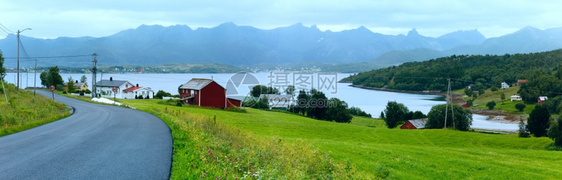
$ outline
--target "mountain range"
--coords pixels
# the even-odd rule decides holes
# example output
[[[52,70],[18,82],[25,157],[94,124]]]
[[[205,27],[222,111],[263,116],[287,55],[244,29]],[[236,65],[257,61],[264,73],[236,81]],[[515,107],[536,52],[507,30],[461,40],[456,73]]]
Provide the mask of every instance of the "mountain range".
[[[87,56],[73,57],[77,55],[90,55],[96,52],[99,65],[160,65],[168,63],[218,63],[238,66],[243,65],[307,63],[313,62],[333,64],[367,62],[383,66],[400,64],[404,62],[418,61],[455,54],[494,54],[538,52],[562,48],[562,28],[541,30],[531,27],[526,27],[514,33],[495,38],[486,38],[476,30],[460,31],[452,32],[436,38],[423,36],[413,29],[405,35],[387,35],[375,33],[364,27],[336,32],[319,30],[316,26],[307,27],[299,23],[289,26],[266,30],[248,26],[239,26],[233,23],[225,23],[216,27],[193,29],[185,25],[178,25],[166,27],[158,25],[142,25],[134,29],[125,30],[110,36],[96,38],[91,37],[44,39],[20,36],[25,51],[20,54],[22,58],[22,66],[30,66],[32,61],[24,57],[38,57],[41,66],[59,66],[80,67],[91,66],[92,58]],[[12,34],[0,40],[0,49],[6,58],[6,67],[15,67],[15,62],[17,43],[16,36]]]

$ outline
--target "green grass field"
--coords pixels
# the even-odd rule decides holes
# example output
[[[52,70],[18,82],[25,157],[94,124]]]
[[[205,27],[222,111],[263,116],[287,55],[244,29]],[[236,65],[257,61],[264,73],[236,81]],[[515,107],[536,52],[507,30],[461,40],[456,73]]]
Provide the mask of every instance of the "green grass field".
[[[34,96],[32,91],[21,90],[17,91],[15,85],[4,83],[5,90],[0,83],[0,136],[4,136],[10,134],[18,132],[45,124],[69,116],[70,112],[64,104],[53,101],[50,99],[38,94]]]
[[[265,177],[284,178],[316,178],[399,179],[557,179],[562,172],[562,151],[547,150],[554,142],[547,138],[518,138],[516,134],[501,135],[449,130],[411,130],[387,129],[382,121],[366,118],[355,117],[350,125],[316,120],[287,113],[247,109],[247,113],[233,112],[224,110],[193,107],[180,107],[169,105],[158,100],[128,100],[121,101],[134,107],[154,114],[164,119],[171,128],[174,135],[174,159],[172,173],[172,178],[182,178],[201,177],[204,171],[208,177],[212,178],[233,176],[220,176],[224,171],[210,171],[208,166],[193,166],[207,156],[193,156],[189,158],[182,157],[185,147],[199,153],[205,149],[197,151],[198,146],[210,149],[219,149],[225,157],[236,157],[247,162],[259,162],[260,171]],[[204,140],[193,138],[197,133],[177,130],[182,126],[187,127],[191,124],[191,131],[214,131],[206,134]],[[206,124],[206,120],[218,125],[214,129],[203,126],[197,127],[192,124]],[[249,171],[237,171],[235,167],[230,174],[243,174]],[[259,156],[260,152],[271,156]],[[185,145],[176,145],[178,141]],[[264,157],[271,160],[259,160]],[[254,142],[244,144],[239,142]],[[315,168],[314,164],[321,164]],[[272,162],[283,161],[277,164]],[[219,166],[224,169],[231,168]]]

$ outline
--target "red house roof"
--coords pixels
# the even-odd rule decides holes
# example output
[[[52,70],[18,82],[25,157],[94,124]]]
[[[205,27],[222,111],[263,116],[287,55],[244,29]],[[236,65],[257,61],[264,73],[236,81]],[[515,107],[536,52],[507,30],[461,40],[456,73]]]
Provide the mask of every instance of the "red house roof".
[[[122,91],[128,92],[131,92],[138,89],[141,89],[143,87],[133,87],[129,88]]]

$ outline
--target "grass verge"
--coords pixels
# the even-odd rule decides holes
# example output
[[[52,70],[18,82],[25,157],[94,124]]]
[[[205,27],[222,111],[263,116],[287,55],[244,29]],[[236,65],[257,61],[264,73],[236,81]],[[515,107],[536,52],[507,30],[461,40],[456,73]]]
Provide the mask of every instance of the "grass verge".
[[[247,113],[239,113],[222,110],[193,107],[177,107],[159,100],[126,100],[124,102],[138,109],[147,111],[160,117],[171,127],[174,140],[174,149],[172,179],[215,178],[244,178],[242,177],[285,179],[388,179],[433,179],[438,178],[457,179],[556,179],[562,172],[562,152],[551,150],[552,140],[545,138],[518,138],[516,134],[489,134],[448,130],[405,130],[384,128],[382,121],[355,117],[351,124],[342,124],[315,120],[293,114],[247,109]]]
[[[33,95],[33,92],[22,90],[16,91],[16,85],[4,83],[5,89],[3,87],[0,91],[0,137],[22,131],[45,124],[61,119],[70,115],[71,113],[65,105],[54,101],[41,95]]]

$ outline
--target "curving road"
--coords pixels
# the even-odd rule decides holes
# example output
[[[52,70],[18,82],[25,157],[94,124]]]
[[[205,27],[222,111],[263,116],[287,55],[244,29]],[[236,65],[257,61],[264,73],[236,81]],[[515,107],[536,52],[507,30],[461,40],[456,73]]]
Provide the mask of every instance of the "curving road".
[[[0,179],[169,179],[172,157],[172,139],[170,130],[165,123],[155,116],[136,110],[106,105],[93,104],[61,96],[55,94],[55,100],[59,101],[75,108],[75,112],[72,116],[45,125],[7,136],[0,137]],[[51,98],[51,92],[38,91],[38,93]]]

